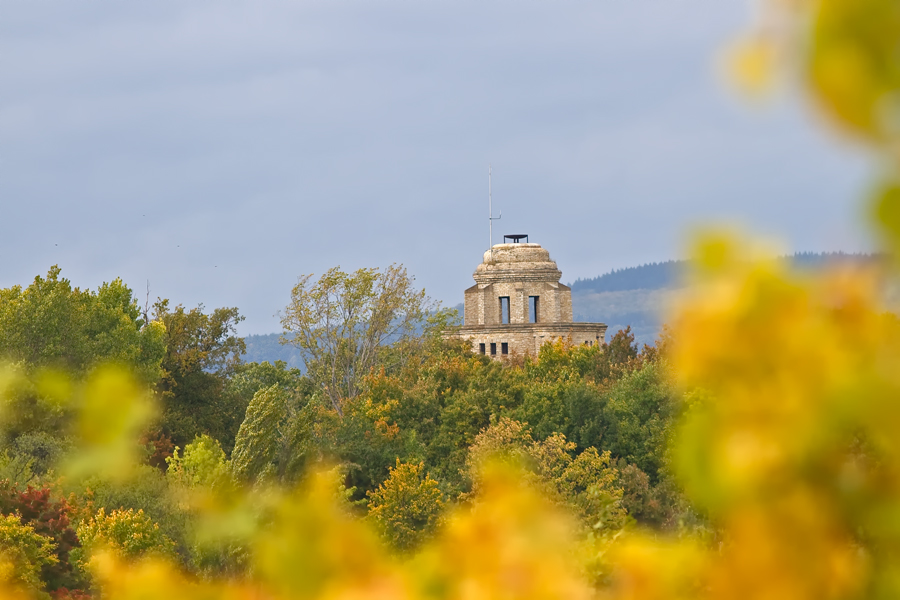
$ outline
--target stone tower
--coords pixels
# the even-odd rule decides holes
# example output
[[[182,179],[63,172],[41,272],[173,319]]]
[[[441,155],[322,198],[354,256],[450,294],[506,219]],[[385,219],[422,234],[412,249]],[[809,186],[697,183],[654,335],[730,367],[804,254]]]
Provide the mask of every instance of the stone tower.
[[[574,323],[570,287],[560,283],[561,273],[547,251],[537,244],[527,242],[527,235],[504,235],[504,243],[495,245],[484,254],[483,262],[477,266],[474,275],[475,285],[465,290],[464,325],[452,336],[470,340],[475,352],[500,358],[511,355],[536,354],[543,343],[563,338],[577,344],[595,345],[603,342],[607,326],[601,323]]]

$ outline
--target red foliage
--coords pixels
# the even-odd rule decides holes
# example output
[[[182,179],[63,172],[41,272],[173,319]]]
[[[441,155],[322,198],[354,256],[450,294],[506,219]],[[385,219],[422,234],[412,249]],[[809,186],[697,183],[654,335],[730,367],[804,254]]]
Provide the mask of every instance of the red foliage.
[[[148,460],[148,464],[165,471],[167,467],[166,459],[172,456],[175,446],[171,438],[161,432],[146,434],[141,441],[148,447],[150,454]]]
[[[52,499],[50,488],[45,487],[38,489],[29,485],[23,492],[15,485],[4,479],[0,484],[0,515],[18,514],[22,524],[30,526],[40,535],[50,538],[56,546],[56,555],[59,560],[58,564],[45,566],[42,571],[42,579],[49,591],[65,588],[78,589],[84,585],[77,573],[69,562],[69,554],[72,549],[81,546],[76,533],[70,524],[69,515],[71,509],[66,499]]]

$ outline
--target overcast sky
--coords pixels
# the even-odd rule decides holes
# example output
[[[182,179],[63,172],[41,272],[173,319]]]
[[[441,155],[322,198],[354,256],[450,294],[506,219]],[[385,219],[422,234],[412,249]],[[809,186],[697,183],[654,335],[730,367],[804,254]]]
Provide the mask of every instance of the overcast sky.
[[[836,143],[799,98],[788,97],[759,110],[726,91],[715,74],[716,51],[749,21],[746,0],[30,0],[0,0],[0,285],[25,284],[57,263],[76,285],[92,288],[119,275],[142,297],[149,279],[151,293],[188,306],[237,306],[246,317],[242,334],[278,332],[276,313],[286,304],[297,276],[339,265],[347,269],[403,262],[429,294],[451,306],[459,302],[488,243],[487,170],[492,163],[496,243],[504,233],[526,233],[550,250],[568,283],[617,268],[680,257],[686,232],[693,224],[726,220],[781,239],[789,251],[863,250],[858,203],[867,175],[859,154]]]

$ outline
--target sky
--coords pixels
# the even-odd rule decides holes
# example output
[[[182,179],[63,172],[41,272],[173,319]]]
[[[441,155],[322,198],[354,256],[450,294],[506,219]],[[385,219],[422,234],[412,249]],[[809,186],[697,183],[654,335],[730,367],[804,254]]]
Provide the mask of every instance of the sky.
[[[237,306],[246,318],[238,330],[245,335],[280,331],[278,315],[299,275],[403,263],[428,294],[448,305],[458,304],[488,243],[488,167],[493,169],[494,244],[506,233],[525,233],[549,250],[568,282],[620,268],[681,257],[690,231],[699,225],[734,222],[759,235],[779,240],[785,251],[858,251],[868,249],[860,204],[870,174],[860,150],[839,142],[803,95],[789,90],[763,103],[748,102],[724,86],[716,68],[721,49],[752,21],[752,5],[742,0],[0,0],[0,286],[25,285],[57,263],[74,285],[92,288],[120,276],[143,301],[146,293],[191,307]]]

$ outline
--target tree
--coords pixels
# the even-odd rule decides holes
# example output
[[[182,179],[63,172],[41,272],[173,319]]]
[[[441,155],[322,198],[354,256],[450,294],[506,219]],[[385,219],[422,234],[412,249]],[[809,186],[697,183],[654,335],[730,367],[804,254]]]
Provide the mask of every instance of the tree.
[[[56,563],[58,559],[54,554],[53,542],[48,538],[35,532],[31,526],[22,524],[17,515],[0,516],[0,586],[6,588],[11,587],[32,597],[50,598],[44,591],[44,585],[40,576],[42,570]]]
[[[109,549],[124,558],[131,559],[146,556],[174,557],[174,543],[163,533],[158,524],[154,523],[141,509],[113,510],[108,516],[102,507],[95,516],[78,527],[78,536],[82,543],[83,550],[78,550],[78,558],[85,563],[93,551],[101,549]]]
[[[604,342],[601,347],[602,351],[597,356],[593,373],[595,380],[599,382],[609,379],[615,379],[639,366],[640,362],[638,349],[634,341],[635,337],[629,325],[623,330],[618,331],[608,343]]]
[[[308,391],[309,379],[305,377],[299,368],[289,368],[286,362],[278,360],[273,364],[269,362],[255,363],[243,363],[237,366],[227,385],[227,392],[246,400],[248,404],[256,392],[264,388],[268,388],[275,384],[287,391]]]
[[[383,270],[375,268],[362,268],[351,274],[341,271],[339,267],[332,268],[317,281],[312,282],[312,275],[302,276],[292,291],[291,300],[282,317],[284,332],[281,343],[291,343],[300,349],[309,374],[327,394],[339,415],[343,415],[343,402],[359,393],[362,378],[378,365],[390,368],[400,365],[409,357],[411,344],[420,336],[427,326],[429,312],[434,306],[424,291],[413,288],[413,280],[402,265],[393,265]]]
[[[65,499],[52,499],[49,487],[35,488],[29,485],[23,492],[8,481],[0,481],[0,515],[16,515],[23,526],[31,527],[36,534],[47,538],[53,549],[54,561],[45,561],[40,567],[40,576],[48,592],[62,588],[75,589],[82,588],[84,584],[78,573],[73,570],[69,558],[70,552],[80,545],[75,531],[70,524],[69,517],[70,508]]]
[[[666,363],[647,363],[643,368],[627,374],[611,387],[598,417],[603,435],[598,440],[603,448],[610,450],[613,456],[635,464],[650,477],[651,483],[655,485],[659,482],[671,431],[682,411],[681,397],[674,385]]]
[[[310,454],[318,449],[310,447],[311,425],[315,419],[311,416],[312,407],[302,389],[289,390],[276,383],[256,392],[248,405],[245,418],[240,426],[232,454],[231,471],[235,478],[241,481],[251,482],[262,479],[273,478],[288,481],[300,476]],[[328,426],[320,421],[319,426]]]
[[[179,457],[178,448],[174,449],[173,455],[166,461],[168,466],[167,477],[182,487],[189,488],[203,487],[210,490],[228,480],[228,469],[225,454],[218,441],[206,435],[197,438],[185,447],[183,452]]]
[[[525,481],[553,501],[567,508],[580,519],[587,528],[615,530],[621,527],[624,521],[624,512],[621,505],[623,491],[618,483],[618,473],[610,464],[610,454],[608,450],[601,454],[592,446],[572,458],[577,445],[567,441],[563,434],[557,433],[537,442],[523,423],[504,417],[479,433],[471,447],[466,462],[467,473],[473,482],[473,492],[476,496],[480,493],[482,475],[485,465],[498,462],[525,469]]]
[[[424,463],[402,463],[398,457],[395,467],[390,469],[390,475],[377,490],[369,492],[369,518],[387,541],[399,551],[411,551],[435,533],[444,509],[444,500],[437,481],[428,476],[424,471]]]
[[[238,479],[249,481],[257,478],[267,470],[276,458],[281,447],[288,415],[288,400],[286,392],[275,383],[271,386],[258,391],[248,406],[245,418],[239,429],[232,457],[232,470]]]
[[[166,351],[165,330],[161,323],[148,323],[143,318],[131,290],[119,279],[103,284],[95,291],[74,288],[55,265],[44,277],[37,276],[29,287],[14,286],[0,291],[0,362],[14,362],[16,376],[6,398],[9,410],[0,427],[0,440],[8,462],[20,466],[12,471],[42,475],[68,447],[67,430],[71,423],[71,404],[67,403],[69,387],[102,365],[113,363],[125,368],[144,387],[154,385],[161,375],[161,364]]]
[[[162,363],[163,374],[157,386],[163,403],[162,431],[177,445],[182,447],[199,435],[207,434],[219,440],[226,451],[230,451],[238,428],[243,418],[246,403],[226,392],[226,382],[240,363],[240,357],[245,351],[244,341],[236,335],[236,326],[243,318],[236,308],[217,308],[210,314],[203,313],[203,305],[189,310],[180,305],[170,309],[168,300],[159,300],[154,307],[154,318],[165,326],[166,353]]]
[[[61,269],[54,265],[43,278],[39,276],[24,290],[20,285],[0,290],[0,359],[23,363],[29,370],[46,367],[63,369],[74,375],[81,375],[97,365],[114,362],[127,366],[145,383],[152,384],[158,379],[165,346],[162,329],[144,321],[131,290],[119,278],[104,284],[95,292],[72,287],[70,281],[60,276]]]

